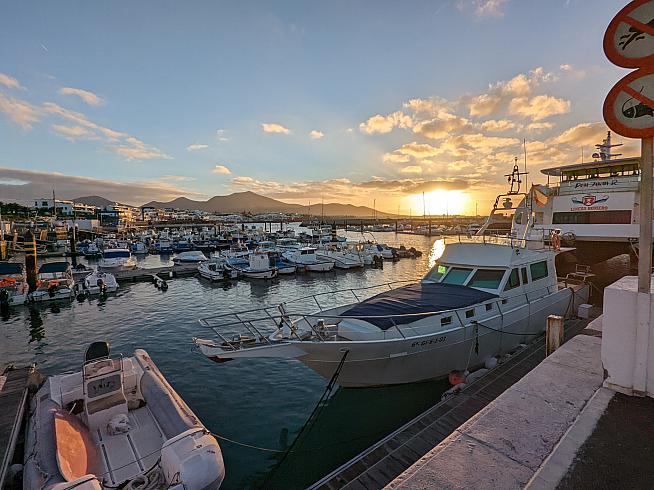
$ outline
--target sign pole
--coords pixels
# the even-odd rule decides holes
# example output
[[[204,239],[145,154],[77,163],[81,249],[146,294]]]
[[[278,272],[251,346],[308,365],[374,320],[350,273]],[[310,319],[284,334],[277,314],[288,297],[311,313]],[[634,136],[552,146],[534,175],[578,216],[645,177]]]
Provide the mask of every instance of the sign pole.
[[[640,225],[639,248],[638,275],[638,291],[641,293],[650,293],[651,278],[652,272],[652,212],[653,200],[652,195],[654,140],[652,137],[642,138],[641,163],[640,202]]]

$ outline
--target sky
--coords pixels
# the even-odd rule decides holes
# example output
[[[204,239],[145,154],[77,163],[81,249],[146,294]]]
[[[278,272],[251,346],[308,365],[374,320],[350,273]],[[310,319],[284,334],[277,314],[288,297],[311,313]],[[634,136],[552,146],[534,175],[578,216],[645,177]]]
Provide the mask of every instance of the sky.
[[[603,31],[626,0],[589,0],[273,1],[125,1],[99,2],[77,1],[39,2],[5,2],[0,20],[0,200],[31,200],[54,188],[60,197],[71,198],[94,194],[135,205],[182,196],[197,199],[249,190],[292,203],[346,202],[404,214],[469,214],[488,211],[518,156],[522,167],[526,142],[529,182],[544,182],[540,168],[586,160],[606,133],[601,111],[606,93],[628,71],[611,65],[602,52]],[[636,142],[618,137],[628,154],[637,151]]]

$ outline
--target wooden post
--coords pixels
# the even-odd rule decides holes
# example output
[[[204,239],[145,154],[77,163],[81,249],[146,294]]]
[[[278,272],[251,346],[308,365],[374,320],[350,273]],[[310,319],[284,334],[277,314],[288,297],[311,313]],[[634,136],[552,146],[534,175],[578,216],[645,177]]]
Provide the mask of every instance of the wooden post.
[[[653,138],[642,138],[641,157],[640,209],[639,263],[638,266],[638,291],[642,293],[650,293],[650,289],[652,269],[652,208],[653,152]]]
[[[554,315],[549,315],[547,319],[546,338],[546,356],[550,355],[564,343],[564,322],[562,316]]]
[[[36,239],[31,230],[28,230],[24,238],[25,262],[27,281],[29,288],[29,292],[36,291],[38,274],[37,273],[37,258]]]

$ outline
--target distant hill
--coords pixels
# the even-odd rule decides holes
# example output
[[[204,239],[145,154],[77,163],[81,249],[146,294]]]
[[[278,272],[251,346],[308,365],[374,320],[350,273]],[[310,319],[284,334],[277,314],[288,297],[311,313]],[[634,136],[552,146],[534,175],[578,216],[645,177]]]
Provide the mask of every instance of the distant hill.
[[[372,209],[364,206],[356,206],[348,204],[326,203],[322,206],[318,204],[311,207],[287,203],[263,196],[250,191],[234,193],[226,196],[215,196],[206,201],[195,201],[184,197],[180,197],[168,202],[153,201],[143,205],[158,208],[170,208],[182,210],[199,210],[217,213],[238,213],[242,212],[259,213],[274,212],[311,214],[315,216],[323,213],[327,216],[339,216],[370,217],[374,214]],[[379,216],[383,213],[378,212]]]
[[[93,196],[86,196],[73,199],[74,202],[95,206],[101,207],[114,204],[116,201],[111,201],[105,198],[100,196],[95,195]]]

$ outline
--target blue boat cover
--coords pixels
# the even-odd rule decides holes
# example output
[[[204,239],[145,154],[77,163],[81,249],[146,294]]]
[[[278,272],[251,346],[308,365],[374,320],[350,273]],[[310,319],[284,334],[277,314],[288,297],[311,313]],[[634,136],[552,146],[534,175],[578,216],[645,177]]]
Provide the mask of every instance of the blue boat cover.
[[[343,312],[342,316],[356,316],[386,331],[395,325],[407,324],[441,311],[462,308],[486,301],[498,296],[466,286],[436,283],[419,283],[391,290],[372,297]],[[406,315],[411,314],[416,316],[387,318],[392,315]],[[380,318],[361,318],[371,316]]]
[[[23,264],[19,263],[0,262],[0,275],[22,274],[23,268]]]
[[[52,262],[50,263],[45,263],[40,266],[38,273],[61,273],[65,272],[70,268],[70,264],[67,262]]]

